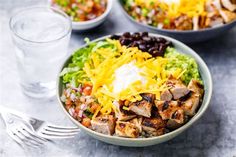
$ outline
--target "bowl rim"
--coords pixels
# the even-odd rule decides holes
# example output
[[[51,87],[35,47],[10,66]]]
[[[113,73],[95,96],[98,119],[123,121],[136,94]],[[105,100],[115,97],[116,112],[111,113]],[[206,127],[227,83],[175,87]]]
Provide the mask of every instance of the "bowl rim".
[[[106,9],[103,13],[103,14],[91,20],[86,21],[82,21],[76,22],[72,20],[70,21],[72,21],[72,25],[77,26],[83,26],[95,23],[105,18],[110,12],[112,8],[113,4],[113,0],[107,0],[107,4]]]
[[[61,98],[60,93],[59,87],[61,82],[60,72],[61,72],[71,58],[74,53],[70,55],[69,55],[60,68],[60,70],[57,79],[57,84],[56,88],[57,99],[61,108],[67,116],[74,123],[81,129],[87,131],[86,133],[93,134],[98,137],[106,138],[110,139],[126,141],[138,142],[142,142],[156,140],[165,138],[169,137],[173,137],[178,134],[185,130],[195,123],[205,112],[209,106],[212,95],[213,85],[212,77],[208,67],[201,57],[192,49],[183,43],[173,38],[167,36],[154,33],[149,33],[150,36],[161,37],[171,41],[174,45],[178,45],[182,47],[187,51],[191,52],[190,56],[192,56],[203,68],[206,73],[207,77],[209,80],[209,86],[208,90],[209,96],[205,98],[205,104],[200,111],[200,108],[198,111],[187,123],[175,130],[160,136],[151,137],[145,138],[131,138],[108,135],[107,135],[94,131],[84,126],[70,115],[65,108],[63,103],[60,98]],[[103,40],[111,36],[112,35],[106,35],[91,41],[91,42],[95,42]],[[81,45],[78,49],[88,46],[88,44]],[[123,33],[115,33],[115,34],[119,35]]]
[[[216,31],[221,28],[227,27],[228,26],[232,26],[236,25],[236,19],[230,22],[216,27],[208,28],[197,30],[181,30],[165,29],[161,29],[150,25],[144,24],[140,22],[137,21],[131,17],[125,9],[122,3],[122,0],[118,0],[119,6],[123,9],[121,9],[125,15],[125,16],[129,18],[128,19],[137,24],[143,27],[144,27],[154,30],[162,32],[171,33],[181,34],[184,33],[188,34],[191,33],[203,33],[209,31]]]

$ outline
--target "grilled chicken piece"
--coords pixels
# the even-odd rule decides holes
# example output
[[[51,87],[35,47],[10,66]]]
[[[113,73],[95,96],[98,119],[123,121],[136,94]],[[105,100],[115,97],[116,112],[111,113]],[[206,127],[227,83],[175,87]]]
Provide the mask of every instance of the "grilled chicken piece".
[[[144,118],[143,122],[142,123],[142,127],[144,132],[148,134],[150,136],[159,136],[164,134],[165,133],[165,129],[166,123],[165,121],[160,118],[162,117],[157,117],[159,118]]]
[[[169,90],[166,90],[162,92],[161,95],[160,99],[163,101],[171,101],[172,99],[172,95]]]
[[[203,85],[197,80],[193,79],[189,82],[188,87],[188,89],[193,92],[201,96],[202,96],[204,92]]]
[[[165,126],[169,129],[172,129],[173,130],[178,128],[182,126],[182,124],[176,122],[175,120],[170,119],[167,121],[167,125]]]
[[[118,120],[122,121],[126,121],[131,119],[137,116],[135,115],[129,111],[123,109],[124,104],[123,106],[122,102],[117,102],[117,101],[113,103],[115,106],[117,110],[116,113],[116,118],[118,118]]]
[[[199,16],[194,16],[192,20],[193,22],[193,30],[199,30]]]
[[[224,10],[220,10],[219,12],[222,17],[224,21],[224,22],[228,23],[236,19],[236,13],[230,11]]]
[[[174,100],[176,100],[184,96],[189,93],[189,89],[183,84],[181,80],[178,80],[174,78],[171,76],[166,83],[167,87],[170,87],[170,91],[172,95]]]
[[[214,0],[212,3],[212,4],[216,9],[221,10],[222,8],[220,0]]]
[[[158,109],[158,111],[160,115],[163,120],[173,120],[177,123],[179,124],[183,124],[184,122],[184,110],[178,105],[180,105],[179,102],[175,101],[155,101],[155,104]]]
[[[203,91],[203,87],[202,85],[199,81],[192,79],[189,84],[188,87],[189,90],[191,90],[191,94],[190,92],[185,98],[179,100],[182,102],[182,106],[181,106],[184,110],[186,115],[193,116],[196,112],[197,108],[198,109],[201,99],[203,95],[204,89]]]
[[[91,125],[93,130],[97,132],[109,135],[112,135],[114,133],[115,127],[115,118],[111,115],[106,115],[104,116],[96,117],[95,119],[91,120]]]
[[[151,113],[152,103],[149,102],[145,100],[142,100],[137,102],[131,103],[130,107],[129,105],[129,110],[133,112],[138,115],[140,115],[146,117],[150,117],[151,115]]]
[[[185,15],[182,15],[180,16],[174,20],[174,24],[176,29],[179,30],[192,30],[193,26],[192,23],[192,19]]]
[[[135,118],[130,120],[129,122],[134,124],[134,125],[138,127],[140,133],[141,131],[142,133],[142,124],[141,126],[143,119],[142,117],[138,117],[140,118]]]
[[[137,138],[139,135],[139,129],[135,124],[128,122],[117,121],[116,123],[115,132],[116,135],[124,137]]]
[[[206,3],[205,7],[207,12],[213,12],[217,10],[221,10],[222,8],[220,0],[213,0],[206,2]]]
[[[200,95],[197,94],[193,92],[191,92],[191,96],[185,101],[182,102],[182,107],[184,110],[186,115],[193,116],[196,112],[197,108],[198,109],[200,102]]]
[[[222,5],[228,10],[232,12],[236,10],[236,5],[234,4],[229,0],[221,0]]]
[[[209,12],[206,17],[205,24],[204,23],[205,27],[216,27],[224,24],[223,18],[222,18],[218,12],[219,11],[215,11],[213,12]]]
[[[141,94],[141,95],[143,99],[144,100],[145,100],[150,103],[154,103],[155,95],[154,94],[144,93],[146,94]]]

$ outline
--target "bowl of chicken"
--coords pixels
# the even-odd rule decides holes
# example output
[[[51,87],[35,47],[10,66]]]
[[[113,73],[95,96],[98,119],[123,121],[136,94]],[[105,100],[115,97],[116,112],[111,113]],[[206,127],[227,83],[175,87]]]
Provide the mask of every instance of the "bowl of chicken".
[[[137,32],[133,33],[127,32],[122,34],[109,35],[87,43],[72,54],[65,62],[61,68],[60,74],[58,78],[58,88],[57,95],[59,103],[66,116],[70,118],[78,127],[89,135],[104,142],[116,145],[136,147],[140,147],[152,145],[164,142],[170,140],[184,131],[197,121],[204,113],[209,105],[212,93],[212,80],[211,75],[207,66],[201,58],[191,49],[179,41],[169,37],[145,32]]]
[[[165,1],[161,0],[156,1],[148,0],[149,1],[141,0],[131,0],[127,1],[123,0],[120,0],[120,6],[128,19],[142,27],[161,34],[170,36],[179,40],[186,43],[199,42],[208,40],[216,37],[224,33],[232,28],[236,25],[236,0],[201,0],[197,1],[193,0],[169,0]]]

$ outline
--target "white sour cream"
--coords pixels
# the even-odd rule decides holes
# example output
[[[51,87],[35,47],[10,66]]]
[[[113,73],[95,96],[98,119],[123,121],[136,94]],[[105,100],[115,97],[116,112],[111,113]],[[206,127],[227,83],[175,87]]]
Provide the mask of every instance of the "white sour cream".
[[[146,81],[144,77],[140,75],[140,73],[142,70],[135,66],[134,62],[130,62],[130,63],[122,65],[122,66],[117,69],[116,68],[115,75],[115,80],[113,82],[113,93],[117,94],[126,89],[127,89],[128,86],[133,83],[140,80],[144,85]]]

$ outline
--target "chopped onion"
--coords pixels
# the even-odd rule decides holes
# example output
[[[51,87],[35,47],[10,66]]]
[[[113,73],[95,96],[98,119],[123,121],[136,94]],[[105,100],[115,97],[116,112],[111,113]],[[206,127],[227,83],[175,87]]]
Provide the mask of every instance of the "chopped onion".
[[[78,116],[82,118],[83,114],[83,110],[80,110],[78,114]]]
[[[75,112],[74,108],[70,108],[69,111],[68,111],[71,116],[73,116],[74,112]]]
[[[72,101],[75,101],[76,97],[77,96],[73,93],[71,93],[70,98]]]
[[[87,109],[87,105],[86,104],[82,104],[80,107],[81,110],[86,110]]]

